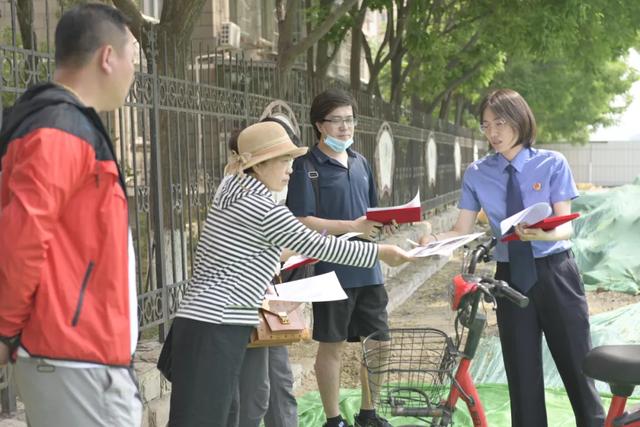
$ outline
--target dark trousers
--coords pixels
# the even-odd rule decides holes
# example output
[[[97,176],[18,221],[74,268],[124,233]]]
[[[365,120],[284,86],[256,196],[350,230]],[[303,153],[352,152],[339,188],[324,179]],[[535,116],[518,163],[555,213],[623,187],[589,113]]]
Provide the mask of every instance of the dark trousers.
[[[582,373],[582,364],[585,356],[591,348],[590,328],[584,287],[571,251],[566,251],[535,260],[539,280],[528,294],[530,301],[528,307],[522,309],[505,299],[498,300],[497,317],[503,356],[510,396],[512,427],[544,427],[548,426],[545,406],[542,355],[542,332],[545,337],[552,356],[565,387],[573,409],[578,427],[601,427],[604,423],[604,412],[593,382]],[[496,279],[509,281],[510,275],[508,263],[497,263]]]
[[[239,375],[252,327],[248,326],[217,325],[184,318],[175,318],[172,327],[172,386],[169,427],[226,427],[234,390],[238,385]]]

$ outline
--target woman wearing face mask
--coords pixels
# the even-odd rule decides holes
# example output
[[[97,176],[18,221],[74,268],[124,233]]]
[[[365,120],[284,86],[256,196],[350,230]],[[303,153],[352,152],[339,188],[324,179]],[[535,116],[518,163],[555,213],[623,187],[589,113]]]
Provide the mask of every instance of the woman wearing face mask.
[[[557,425],[546,417],[542,352],[543,333],[572,405],[577,427],[601,427],[604,422],[604,412],[592,380],[585,377],[581,369],[583,360],[591,345],[588,309],[583,285],[571,249],[571,224],[567,223],[549,231],[525,228],[526,224],[518,224],[514,229],[521,240],[497,244],[495,254],[497,263],[496,278],[506,281],[529,298],[530,304],[523,309],[504,299],[498,299],[497,316],[500,338],[510,397],[512,426],[520,427],[542,427]],[[571,200],[579,196],[567,160],[558,152],[535,148],[536,124],[532,111],[521,95],[511,89],[499,89],[486,96],[480,107],[481,128],[494,152],[470,165],[464,174],[458,220],[451,231],[424,236],[421,243],[472,233],[478,212],[482,208],[487,215],[495,237],[500,237],[500,221],[538,202],[546,202],[552,207],[554,216],[571,214]]]
[[[367,208],[377,206],[377,194],[371,169],[366,159],[351,148],[357,121],[357,106],[350,94],[338,89],[330,89],[314,97],[310,111],[310,118],[318,143],[304,156],[296,160],[288,190],[287,205],[298,219],[309,228],[335,235],[358,231],[367,239],[375,237],[380,231],[382,224],[367,220],[365,215]],[[342,346],[345,341],[358,341],[374,332],[388,330],[387,312],[386,308],[388,300],[379,264],[366,268],[343,266],[328,262],[322,262],[315,265],[316,275],[334,270],[348,296],[348,300],[313,304],[313,339],[319,342],[315,366],[317,382],[327,420],[326,426],[344,427],[348,424],[339,413],[339,395]],[[368,400],[366,372],[362,366],[361,376],[363,395],[361,409],[355,420],[355,425],[368,427],[389,426],[388,422],[376,414],[373,404]]]

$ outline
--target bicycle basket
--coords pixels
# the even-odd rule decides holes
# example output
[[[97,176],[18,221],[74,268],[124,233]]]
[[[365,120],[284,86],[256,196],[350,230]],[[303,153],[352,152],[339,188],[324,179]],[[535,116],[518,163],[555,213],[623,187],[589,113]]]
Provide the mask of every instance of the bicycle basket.
[[[456,350],[452,340],[441,330],[430,328],[401,328],[377,332],[368,336],[362,343],[363,353],[363,361],[368,373],[369,386],[372,400],[378,402],[381,410],[391,415],[408,415],[429,417],[442,415],[439,408],[450,388],[456,359]]]

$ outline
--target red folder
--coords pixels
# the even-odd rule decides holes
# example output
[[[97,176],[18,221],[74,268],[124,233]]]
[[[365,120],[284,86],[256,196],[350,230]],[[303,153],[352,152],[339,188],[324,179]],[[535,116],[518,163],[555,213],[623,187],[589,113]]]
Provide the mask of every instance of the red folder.
[[[421,215],[421,208],[419,207],[406,207],[392,208],[383,210],[367,211],[366,216],[368,220],[379,222],[384,224],[388,224],[395,220],[398,224],[414,222],[419,222],[422,220]]]
[[[319,260],[312,258],[305,258],[299,262],[296,263],[291,265],[286,268],[283,268],[282,271],[289,271],[303,266],[311,263],[315,263],[319,261]]]
[[[560,216],[549,217],[542,220],[534,224],[528,226],[525,228],[537,228],[546,231],[553,229],[560,225],[573,220],[579,217],[581,215],[578,213],[572,213],[572,214]],[[510,233],[501,238],[501,242],[506,242],[515,240],[519,240],[518,234],[514,233]]]

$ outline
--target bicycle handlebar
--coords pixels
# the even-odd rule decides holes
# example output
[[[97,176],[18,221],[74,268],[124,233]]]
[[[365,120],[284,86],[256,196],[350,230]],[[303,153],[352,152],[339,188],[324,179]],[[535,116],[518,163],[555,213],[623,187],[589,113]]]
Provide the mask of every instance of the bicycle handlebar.
[[[517,305],[518,307],[523,308],[527,307],[529,303],[529,299],[514,288],[510,287],[508,283],[504,281],[487,278],[483,278],[480,283],[480,286],[493,296],[505,298]]]
[[[507,282],[486,277],[480,278],[476,277],[473,281],[477,283],[479,291],[492,301],[496,298],[505,298],[521,308],[528,306],[529,299],[513,288],[509,286]],[[469,263],[467,267],[467,274],[470,278],[474,277],[475,270],[478,262],[487,262],[491,260],[491,250],[497,245],[497,238],[493,238],[487,243],[483,243],[476,246],[469,256]],[[476,297],[472,298],[460,307],[464,310],[463,306],[471,307],[469,319],[473,319],[481,297],[478,293]]]
[[[479,244],[471,253],[469,263],[467,269],[467,274],[474,274],[476,269],[477,264],[479,261],[488,262],[491,258],[490,253],[492,249],[496,246],[497,242],[497,238],[492,238],[488,245],[484,244]]]

